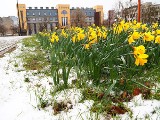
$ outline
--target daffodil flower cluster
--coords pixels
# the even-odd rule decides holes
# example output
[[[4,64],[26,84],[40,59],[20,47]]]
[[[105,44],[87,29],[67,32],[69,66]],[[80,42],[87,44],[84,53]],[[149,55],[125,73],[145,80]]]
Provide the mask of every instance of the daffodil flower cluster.
[[[117,77],[129,74],[134,74],[135,72],[132,73],[132,68],[137,70],[141,70],[139,66],[146,68],[152,64],[160,63],[159,54],[160,56],[160,29],[157,23],[153,23],[151,27],[146,24],[144,24],[135,20],[131,22],[126,22],[122,20],[116,24],[112,25],[114,26],[110,28],[103,27],[105,26],[99,27],[94,25],[84,28],[76,27],[72,27],[68,29],[67,28],[63,29],[56,29],[50,33],[44,32],[39,33],[37,36],[39,40],[42,44],[41,45],[45,48],[49,48],[50,55],[52,66],[52,74],[55,81],[55,85],[59,83],[59,71],[61,68],[64,83],[67,87],[67,82],[68,78],[71,68],[74,68],[78,71],[77,74],[81,74],[81,71],[86,71],[88,79],[92,79],[97,86],[100,82],[100,78],[104,75],[101,73],[108,73],[110,78],[113,79]]]
[[[59,40],[59,38],[56,34],[56,32],[54,32],[51,37],[50,41],[52,42],[50,43],[54,43],[55,41],[58,42]]]
[[[149,55],[145,54],[146,50],[144,46],[142,45],[141,45],[137,47],[134,47],[134,53],[133,53],[136,60],[135,59],[135,64],[138,66],[139,65],[143,66],[146,62],[147,64],[147,60],[148,56]]]

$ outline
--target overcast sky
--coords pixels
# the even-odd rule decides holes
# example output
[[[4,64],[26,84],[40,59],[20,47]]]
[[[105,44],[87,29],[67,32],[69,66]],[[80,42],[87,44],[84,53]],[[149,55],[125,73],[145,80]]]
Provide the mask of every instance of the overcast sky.
[[[18,0],[19,4],[20,3],[26,4],[26,7],[56,7],[57,4],[70,4],[70,7],[92,7],[96,5],[103,5],[104,9],[104,14],[106,19],[107,15],[107,11],[111,9],[115,8],[116,4],[119,1],[117,0]],[[16,7],[17,0],[0,0],[0,17],[15,16],[17,16],[17,12]],[[152,1],[154,3],[159,3],[160,5],[160,0],[142,0],[140,1],[145,2]],[[129,0],[122,0],[121,1],[125,2],[127,1],[131,1]],[[133,0],[132,1],[136,2],[139,0]]]

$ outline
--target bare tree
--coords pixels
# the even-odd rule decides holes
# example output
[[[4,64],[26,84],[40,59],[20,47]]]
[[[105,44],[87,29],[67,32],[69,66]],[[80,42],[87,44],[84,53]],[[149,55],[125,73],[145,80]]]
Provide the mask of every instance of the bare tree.
[[[4,36],[6,34],[7,30],[5,26],[3,24],[3,20],[0,16],[0,35]]]
[[[19,30],[18,26],[11,26],[11,28],[10,28],[12,32],[12,35],[16,34],[16,32],[17,34]]]
[[[45,17],[43,21],[39,24],[39,31],[42,32],[42,31],[47,30],[47,25],[49,22],[48,18],[49,19],[50,18]]]
[[[2,36],[6,35],[7,30],[5,26],[2,24],[0,24],[0,33]]]
[[[84,11],[79,8],[78,8],[74,10],[72,10],[71,17],[71,26],[77,26],[82,27],[86,26],[86,16]]]
[[[116,18],[116,19],[121,18],[127,21],[129,19],[127,19],[129,15],[129,14],[133,14],[137,12],[136,11],[135,9],[134,11],[132,10],[134,13],[130,13],[131,11],[130,10],[134,8],[135,5],[136,7],[137,3],[136,3],[131,0],[125,1],[127,2],[123,2],[120,0],[118,0],[115,5],[115,6],[114,10],[116,15],[115,14]],[[132,18],[132,15],[131,16]]]

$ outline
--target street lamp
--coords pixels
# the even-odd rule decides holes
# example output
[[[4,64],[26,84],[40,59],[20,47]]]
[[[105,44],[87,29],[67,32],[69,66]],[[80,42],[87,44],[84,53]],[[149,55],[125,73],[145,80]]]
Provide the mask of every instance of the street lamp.
[[[138,22],[140,22],[140,16],[141,4],[141,0],[138,0]]]
[[[140,13],[141,7],[141,0],[138,0],[138,22],[140,22],[140,17],[141,11]],[[132,0],[129,1],[131,2]]]

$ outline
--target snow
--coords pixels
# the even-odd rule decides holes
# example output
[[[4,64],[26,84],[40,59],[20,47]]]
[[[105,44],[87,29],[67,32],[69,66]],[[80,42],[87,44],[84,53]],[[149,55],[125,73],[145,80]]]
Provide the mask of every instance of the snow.
[[[152,120],[160,120],[160,101],[156,100],[143,100],[142,98],[142,94],[138,94],[140,95],[135,96],[130,102],[124,103],[132,112],[132,115],[128,114],[130,113],[123,114],[125,115],[120,115],[122,118],[122,120],[136,119],[140,120],[138,119],[146,119],[147,117]]]
[[[76,89],[70,89],[63,91],[55,96],[55,100],[64,101],[66,97],[70,100],[73,105],[73,109],[69,109],[68,112],[64,111],[60,112],[60,114],[54,115],[53,116],[53,111],[52,106],[50,106],[45,109],[40,109],[37,107],[38,101],[35,95],[35,92],[41,89],[45,89],[46,95],[50,100],[52,96],[49,96],[49,92],[52,86],[48,84],[52,81],[53,83],[52,78],[48,77],[36,76],[33,73],[37,72],[35,71],[24,71],[24,68],[22,67],[22,63],[20,58],[16,58],[22,51],[21,52],[22,47],[24,48],[21,43],[19,43],[17,49],[11,53],[6,53],[4,57],[0,59],[0,113],[0,120],[69,120],[79,120],[83,119],[92,118],[90,110],[89,110],[94,102],[90,100],[87,100],[83,103],[77,103],[79,102],[81,98],[81,94],[80,90]],[[21,39],[17,38],[12,39],[8,37],[7,41],[8,40],[18,41]],[[23,82],[25,78],[28,78],[31,82],[27,83]],[[40,88],[36,88],[36,84],[40,84]],[[13,66],[18,63],[18,67]],[[73,80],[73,78],[75,77],[71,76]]]
[[[81,90],[75,89],[69,89],[62,91],[59,93],[58,91],[54,97],[55,101],[58,103],[64,102],[71,101],[72,105],[76,105],[81,99],[82,95],[80,91]]]
[[[92,100],[86,100],[82,103],[80,103],[82,96],[80,89],[69,89],[62,91],[56,93],[53,98],[49,93],[53,86],[48,83],[53,83],[52,77],[43,77],[43,75],[35,75],[36,71],[25,71],[22,65],[21,59],[16,57],[22,52],[21,49],[25,47],[20,43],[19,43],[16,50],[11,53],[6,53],[4,57],[0,58],[0,120],[88,120],[90,119],[95,120],[99,119],[101,120],[105,120],[105,118],[102,114],[98,116],[94,113],[90,112],[90,109],[95,102]],[[156,119],[160,119],[160,101],[156,100],[143,100],[141,94],[134,97],[130,102],[124,103],[131,111],[122,115],[116,116],[123,120],[144,119],[147,117],[154,120]],[[67,111],[61,111],[59,114],[55,115],[51,105],[44,109],[40,109],[36,106],[39,102],[34,93],[42,94],[41,90],[45,90],[45,93],[43,97],[49,99],[50,101],[54,99],[57,103],[71,101],[72,109],[68,109]],[[77,77],[76,75],[71,75],[70,78],[71,78],[69,83]],[[31,81],[28,83],[24,82],[25,78],[27,78]],[[21,38],[14,38],[15,41],[19,41]],[[15,67],[15,64],[18,64],[18,67]],[[13,39],[8,37],[10,41]],[[38,83],[39,87],[36,87]]]

